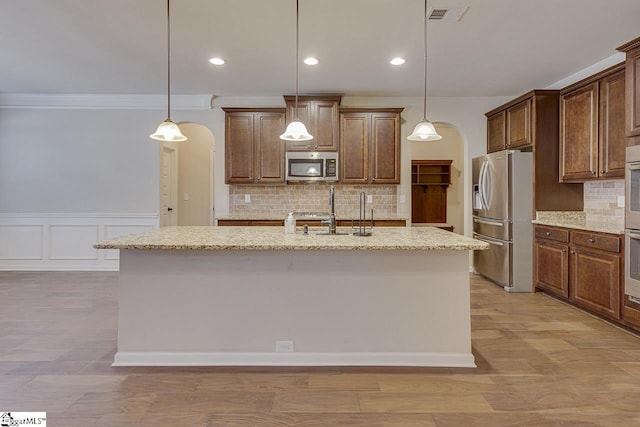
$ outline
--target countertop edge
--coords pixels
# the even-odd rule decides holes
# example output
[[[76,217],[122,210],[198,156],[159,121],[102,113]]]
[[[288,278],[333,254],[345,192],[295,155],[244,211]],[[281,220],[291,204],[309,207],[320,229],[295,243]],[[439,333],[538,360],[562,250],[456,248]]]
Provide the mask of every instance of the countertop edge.
[[[617,235],[624,235],[624,229],[614,228],[609,228],[596,225],[592,225],[586,224],[586,225],[571,223],[567,223],[559,221],[533,219],[532,222],[534,224],[556,227],[572,229],[590,232],[594,232],[610,234]]]

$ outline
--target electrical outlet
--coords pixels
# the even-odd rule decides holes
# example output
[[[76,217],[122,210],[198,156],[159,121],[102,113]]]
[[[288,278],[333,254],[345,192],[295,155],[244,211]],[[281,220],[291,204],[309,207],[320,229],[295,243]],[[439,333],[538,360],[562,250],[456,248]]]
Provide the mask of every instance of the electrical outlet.
[[[190,197],[190,194],[188,193],[184,193],[183,198],[184,201],[189,201]]]
[[[400,195],[400,197],[399,202],[402,203],[406,203],[406,196],[404,195]]]
[[[294,352],[294,341],[276,341],[275,344],[275,351],[279,353],[283,353]]]
[[[373,203],[373,196],[371,195],[367,195],[367,203]]]
[[[625,205],[625,196],[624,196],[621,195],[617,197],[617,206],[620,207],[624,207]]]
[[[245,194],[245,203],[250,203],[251,201],[251,195],[249,194]]]

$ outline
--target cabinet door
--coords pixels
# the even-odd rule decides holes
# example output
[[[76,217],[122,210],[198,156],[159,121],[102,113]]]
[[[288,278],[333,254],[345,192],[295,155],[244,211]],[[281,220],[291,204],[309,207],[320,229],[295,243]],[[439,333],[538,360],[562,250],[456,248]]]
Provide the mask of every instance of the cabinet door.
[[[506,140],[505,136],[506,128],[506,111],[502,111],[487,118],[487,152],[489,153],[502,150],[506,148]]]
[[[337,101],[325,100],[319,100],[317,101],[312,101],[311,110],[312,134],[314,138],[311,142],[313,147],[313,151],[337,151],[339,142],[339,107]]]
[[[254,114],[249,112],[226,113],[225,148],[226,183],[254,183]]]
[[[562,245],[543,240],[536,240],[536,255],[535,278],[537,287],[550,293],[568,298],[569,294],[569,288],[568,284],[569,278],[569,263],[568,245]]]
[[[262,112],[255,114],[255,150],[256,167],[255,169],[257,173],[256,182],[263,183],[281,183],[285,182],[285,165],[284,160],[285,156],[284,141],[280,140],[279,136],[284,130],[284,114],[280,113],[270,113]]]
[[[579,248],[572,248],[571,255],[571,299],[585,307],[605,316],[615,319],[620,319],[620,256]]]
[[[561,143],[560,157],[561,181],[582,181],[597,177],[598,127],[598,115],[597,111],[598,101],[598,82],[565,94],[561,98],[561,130],[560,135]]]
[[[412,214],[411,219],[412,223],[446,223],[447,219],[447,200],[446,193],[447,187],[439,185],[412,185]]]
[[[506,126],[507,132],[506,143],[506,147],[510,149],[521,148],[532,144],[531,129],[531,99],[528,99],[507,109],[506,114]]]
[[[312,108],[311,101],[303,100],[299,100],[297,110],[295,107],[295,101],[292,100],[291,102],[287,102],[286,111],[286,123],[287,125],[296,118],[306,126],[307,130],[314,138],[314,139],[307,141],[285,141],[287,151],[312,151],[314,142],[316,136],[314,132],[312,120]]]
[[[626,57],[626,126],[627,136],[640,136],[640,48],[627,52]]]
[[[370,117],[370,160],[371,182],[375,184],[400,184],[400,135],[399,114],[389,113],[372,113]]]
[[[617,178],[624,178],[626,141],[626,134],[624,130],[625,122],[625,75],[623,71],[604,78],[600,81],[599,136],[599,176],[606,179]]]
[[[340,154],[339,158],[340,176],[339,178],[342,183],[367,183],[369,175],[369,114],[365,113],[344,113],[340,115]]]

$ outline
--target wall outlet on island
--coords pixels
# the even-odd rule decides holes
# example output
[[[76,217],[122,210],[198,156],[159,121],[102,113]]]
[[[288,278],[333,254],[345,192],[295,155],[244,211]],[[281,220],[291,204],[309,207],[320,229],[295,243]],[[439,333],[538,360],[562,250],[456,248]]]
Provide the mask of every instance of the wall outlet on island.
[[[251,201],[251,195],[249,194],[245,194],[244,199],[245,203],[250,203]]]
[[[371,195],[367,195],[367,203],[373,203],[373,196]]]
[[[276,341],[275,344],[275,351],[279,353],[295,352],[294,351],[294,341]]]
[[[624,207],[625,205],[625,196],[621,195],[619,196],[617,196],[617,206],[620,207]]]

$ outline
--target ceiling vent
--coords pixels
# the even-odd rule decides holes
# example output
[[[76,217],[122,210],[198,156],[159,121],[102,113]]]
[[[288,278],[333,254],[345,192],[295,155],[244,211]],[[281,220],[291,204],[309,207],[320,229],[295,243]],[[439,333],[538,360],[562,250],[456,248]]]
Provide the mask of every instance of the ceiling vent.
[[[430,8],[427,13],[428,20],[449,21],[459,22],[462,18],[469,8],[469,5],[464,7],[454,8]]]

